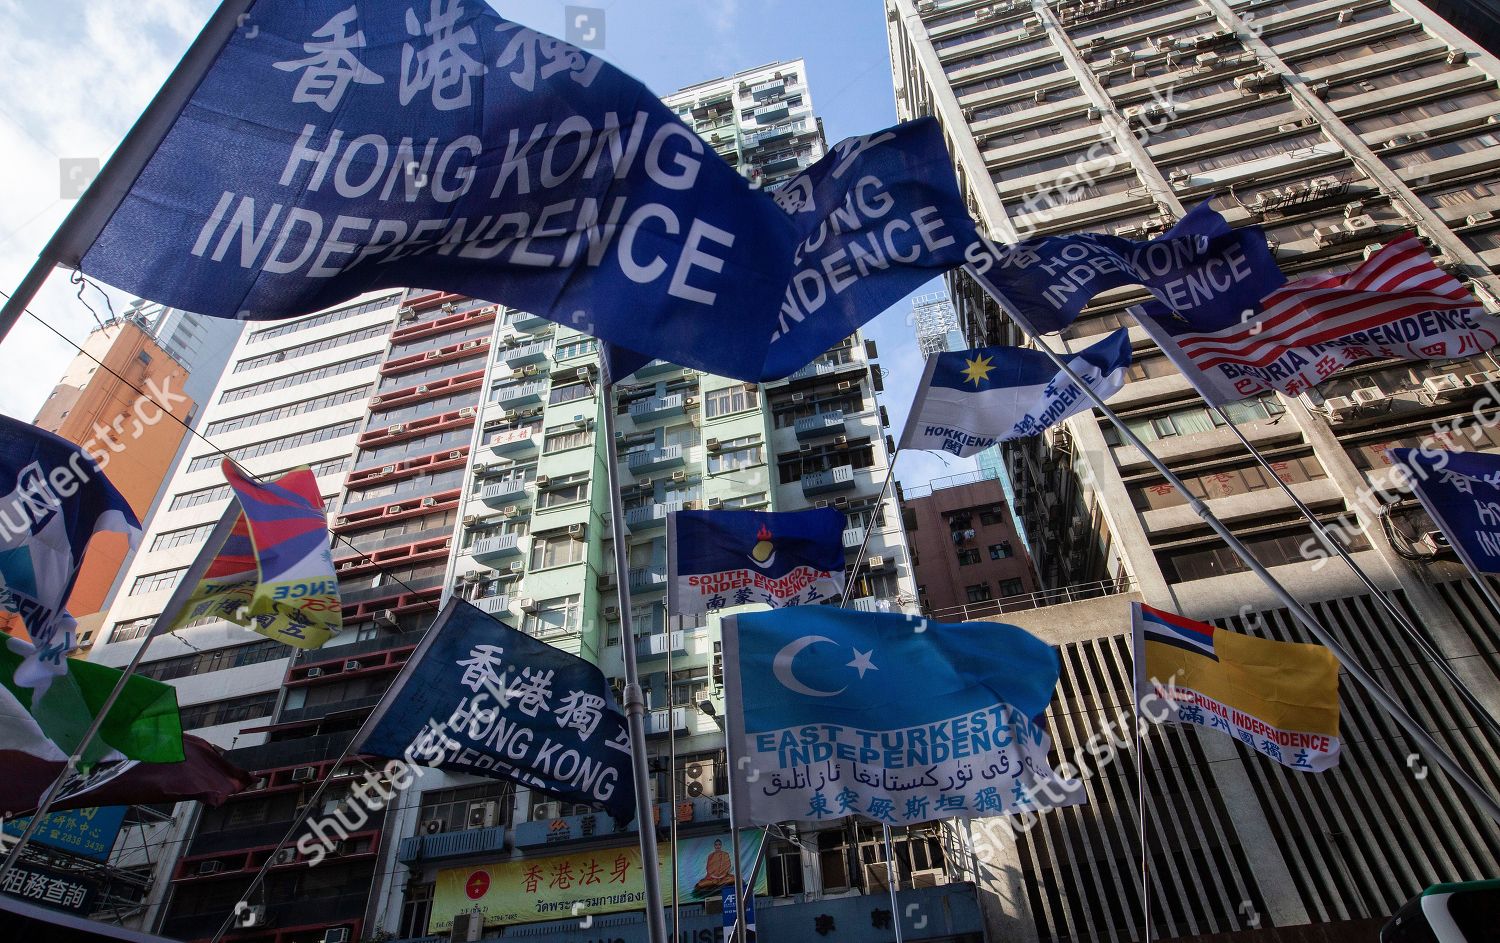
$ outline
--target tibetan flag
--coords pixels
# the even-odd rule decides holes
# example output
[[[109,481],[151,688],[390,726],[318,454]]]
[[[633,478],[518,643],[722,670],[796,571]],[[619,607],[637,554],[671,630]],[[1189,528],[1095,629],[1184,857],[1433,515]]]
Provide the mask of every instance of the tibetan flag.
[[[1253,310],[1224,309],[1201,315],[1170,311],[1155,301],[1134,309],[1138,320],[1209,403],[1220,405],[1270,390],[1298,396],[1349,365],[1374,358],[1442,360],[1472,357],[1500,342],[1500,325],[1459,281],[1438,267],[1416,235],[1408,233],[1385,244],[1350,274],[1302,278],[1269,292]]]
[[[841,595],[845,585],[845,555],[843,536],[848,524],[845,514],[832,508],[787,512],[732,511],[678,511],[668,514],[668,610],[674,614],[705,613],[748,604],[763,604],[776,607],[816,604]]]
[[[1138,703],[1153,696],[1170,707],[1169,721],[1219,730],[1285,766],[1304,771],[1322,771],[1336,766],[1339,756],[1338,663],[1330,651],[1321,645],[1276,641],[1226,630],[1135,602],[1132,606]]]
[[[18,639],[0,645],[0,771],[0,812],[29,811],[35,807],[41,792],[62,770],[122,676],[121,670],[81,659],[65,659],[65,671],[42,690],[16,683],[15,675],[32,646]],[[80,765],[86,773],[105,763],[134,760],[150,763],[179,763],[185,759],[181,726],[174,687],[140,675],[130,676],[96,736],[85,748]]]
[[[319,649],[341,626],[341,602],[330,550],[330,537],[320,491],[314,474],[307,468],[295,469],[273,482],[261,483],[248,479],[226,459],[222,466],[240,512],[230,536],[171,627],[179,628],[204,617],[221,617],[298,648]]]
[[[1057,776],[1047,758],[1052,743],[1041,722],[1061,677],[1057,650],[1019,627],[998,623],[945,624],[894,614],[860,612],[829,606],[806,606],[728,616],[722,621],[727,732],[738,770],[733,812],[738,827],[785,822],[829,823],[851,815],[891,825],[1028,812],[1083,802],[1081,784]]]
[[[5,633],[29,640],[26,656],[15,668],[15,682],[42,692],[55,679],[68,674],[66,653],[76,648],[75,622],[64,608],[92,535],[105,530],[126,534],[133,548],[140,538],[140,526],[127,501],[104,476],[101,464],[78,446],[29,424],[0,415],[0,625]]]
[[[1492,453],[1444,451],[1425,447],[1421,449],[1388,449],[1385,454],[1405,472],[1406,482],[1468,568],[1475,574],[1500,574],[1500,456]]]
[[[1093,406],[1080,387],[1039,350],[998,346],[930,355],[908,417],[900,447],[947,452],[963,457],[976,454],[999,442],[1033,436]],[[1068,365],[1106,400],[1123,387],[1132,355],[1127,330],[1121,329],[1074,355]]]

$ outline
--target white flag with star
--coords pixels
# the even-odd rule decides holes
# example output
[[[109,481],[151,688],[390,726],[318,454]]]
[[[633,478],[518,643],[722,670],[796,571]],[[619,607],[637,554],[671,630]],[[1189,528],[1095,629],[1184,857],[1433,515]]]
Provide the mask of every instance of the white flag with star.
[[[1035,435],[1090,407],[1090,401],[1076,383],[1058,369],[1044,353],[1033,349],[998,346],[930,355],[908,417],[900,447],[947,452],[961,457],[973,455],[999,442]],[[1124,385],[1131,356],[1127,330],[1121,329],[1073,356],[1069,365],[1106,400]]]

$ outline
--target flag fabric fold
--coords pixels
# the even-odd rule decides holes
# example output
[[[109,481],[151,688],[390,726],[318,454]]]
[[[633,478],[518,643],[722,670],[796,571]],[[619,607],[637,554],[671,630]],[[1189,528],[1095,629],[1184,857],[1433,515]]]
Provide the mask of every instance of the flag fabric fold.
[[[296,469],[271,482],[259,483],[249,479],[226,458],[221,467],[236,500],[228,512],[238,515],[230,536],[171,625],[175,629],[209,616],[225,619],[301,649],[319,648],[341,627],[342,613],[338,583],[330,551],[331,538],[316,476],[307,468]]]
[[[1468,568],[1475,574],[1500,574],[1500,455],[1481,452],[1455,452],[1424,447],[1420,449],[1398,448],[1386,451],[1397,467],[1404,469],[1406,482]]]
[[[642,354],[717,374],[753,381],[788,374],[936,273],[960,263],[974,234],[937,121],[929,117],[845,141],[775,197],[755,188],[641,83],[587,51],[502,18],[481,0],[322,0],[257,5],[253,30],[238,29],[218,55],[95,241],[71,263],[101,281],[184,310],[242,320],[287,317],[326,307],[374,289],[421,284],[528,310]],[[204,153],[234,155],[205,163]]]
[[[1339,735],[1338,662],[1327,648],[1320,645],[1277,641],[1230,631],[1138,603],[1132,603],[1136,702],[1153,695],[1168,707],[1167,722],[1195,725],[1223,732],[1284,766],[1312,773],[1336,767],[1342,747]]]
[[[739,771],[734,806],[736,825],[829,821],[852,815],[892,825],[1023,812],[1083,802],[1078,782],[1058,778],[1047,761],[1051,742],[1041,723],[1060,677],[1060,659],[1055,649],[1016,626],[994,623],[944,624],[895,614],[867,613],[826,606],[804,606],[730,616],[723,620],[727,733]]]
[[[31,644],[13,676],[19,684],[42,691],[54,679],[67,674],[67,653],[76,647],[75,622],[64,608],[91,536],[103,530],[126,534],[132,547],[140,540],[140,525],[124,497],[109,483],[97,461],[78,446],[29,424],[0,415],[0,615],[7,633],[28,638]]]
[[[950,452],[961,457],[976,454],[997,443],[1035,435],[1093,407],[1081,388],[1040,350],[998,346],[930,355],[911,408],[900,447]],[[1123,387],[1132,356],[1127,330],[1121,329],[1070,357],[1069,366],[1106,400]]]
[[[1234,308],[1175,313],[1157,300],[1133,309],[1138,321],[1209,402],[1220,405],[1273,389],[1294,396],[1313,388],[1346,366],[1367,359],[1445,360],[1477,355],[1500,341],[1500,325],[1459,281],[1438,267],[1416,234],[1407,233],[1386,243],[1348,275],[1315,276],[1296,280],[1268,292],[1249,313]]]
[[[845,583],[845,550],[842,538],[848,523],[845,515],[832,507],[789,512],[729,511],[676,511],[668,514],[668,611],[674,614],[714,613],[724,608],[759,603],[775,607],[820,603],[843,594]]]

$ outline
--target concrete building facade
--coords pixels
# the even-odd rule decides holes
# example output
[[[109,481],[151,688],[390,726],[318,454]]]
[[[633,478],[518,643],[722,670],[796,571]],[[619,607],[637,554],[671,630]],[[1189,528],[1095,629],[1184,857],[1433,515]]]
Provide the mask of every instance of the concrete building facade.
[[[967,201],[983,228],[1000,241],[1088,230],[1142,238],[1162,232],[1199,200],[1212,199],[1233,225],[1263,226],[1288,277],[1349,270],[1389,233],[1416,227],[1440,260],[1493,306],[1500,255],[1497,60],[1419,2],[1104,0],[1100,2],[946,2],[891,0],[886,5],[897,101],[903,117],[933,114],[944,126]],[[1493,875],[1500,866],[1500,831],[1437,773],[1417,780],[1409,746],[1346,676],[1342,697],[1349,750],[1338,770],[1313,777],[1282,769],[1234,742],[1180,730],[1153,731],[1144,748],[1147,805],[1137,805],[1135,747],[1090,781],[1088,805],[1047,815],[1048,826],[989,846],[984,901],[990,933],[1017,940],[1140,939],[1140,828],[1148,834],[1154,936],[1163,938],[1309,925],[1355,937],[1428,883]],[[1494,357],[1439,363],[1364,362],[1302,397],[1263,396],[1231,406],[1229,416],[1323,521],[1341,521],[1344,546],[1494,714],[1500,706],[1495,649],[1497,621],[1460,568],[1421,535],[1432,528],[1410,499],[1385,507],[1361,499],[1390,478],[1385,449],[1434,437],[1455,447],[1495,448],[1493,417],[1469,420],[1497,373]],[[1492,792],[1500,787],[1499,742],[1361,582],[1322,549],[1292,505],[1125,313],[1145,292],[1122,290],[1101,294],[1053,344],[1072,351],[1123,325],[1132,328],[1132,378],[1111,405],[1290,589]],[[1042,437],[1004,445],[1005,467],[1044,588],[1103,582],[1132,586],[1145,602],[1277,639],[1311,641],[1263,587],[1100,415],[1083,415]],[[1063,686],[1048,722],[1065,754],[1129,706],[1130,644],[1121,596],[1088,605],[1111,615],[1070,624],[1061,608],[1027,616],[1064,654]],[[1026,338],[963,274],[952,275],[948,284],[970,345],[1023,344]]]

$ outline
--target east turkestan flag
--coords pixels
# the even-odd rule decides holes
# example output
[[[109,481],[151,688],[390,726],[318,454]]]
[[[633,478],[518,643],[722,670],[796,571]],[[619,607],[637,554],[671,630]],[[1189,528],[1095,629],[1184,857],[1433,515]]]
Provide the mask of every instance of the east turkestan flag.
[[[125,533],[133,547],[140,538],[140,526],[124,497],[108,482],[98,464],[78,446],[30,424],[0,416],[0,618],[9,634],[30,638],[26,653],[14,672],[16,683],[42,691],[52,680],[67,673],[67,653],[76,647],[75,622],[64,608],[91,536],[101,530]]]
[[[911,408],[900,447],[950,452],[961,457],[973,455],[999,442],[1031,436],[1093,407],[1083,390],[1041,351],[1025,348],[998,346],[930,355]],[[1127,330],[1121,329],[1068,358],[1070,367],[1106,400],[1123,387],[1132,355]]]
[[[296,469],[271,482],[253,481],[226,459],[221,465],[240,512],[232,532],[172,625],[175,629],[209,616],[220,617],[300,649],[320,648],[341,627],[342,611],[337,579],[330,551],[331,538],[317,478],[307,467]]]
[[[1235,632],[1138,603],[1132,603],[1137,703],[1153,695],[1170,707],[1169,722],[1191,724],[1220,731],[1285,766],[1304,771],[1322,771],[1337,765],[1341,747],[1339,735],[1338,663],[1332,653],[1321,645],[1278,641]]]

